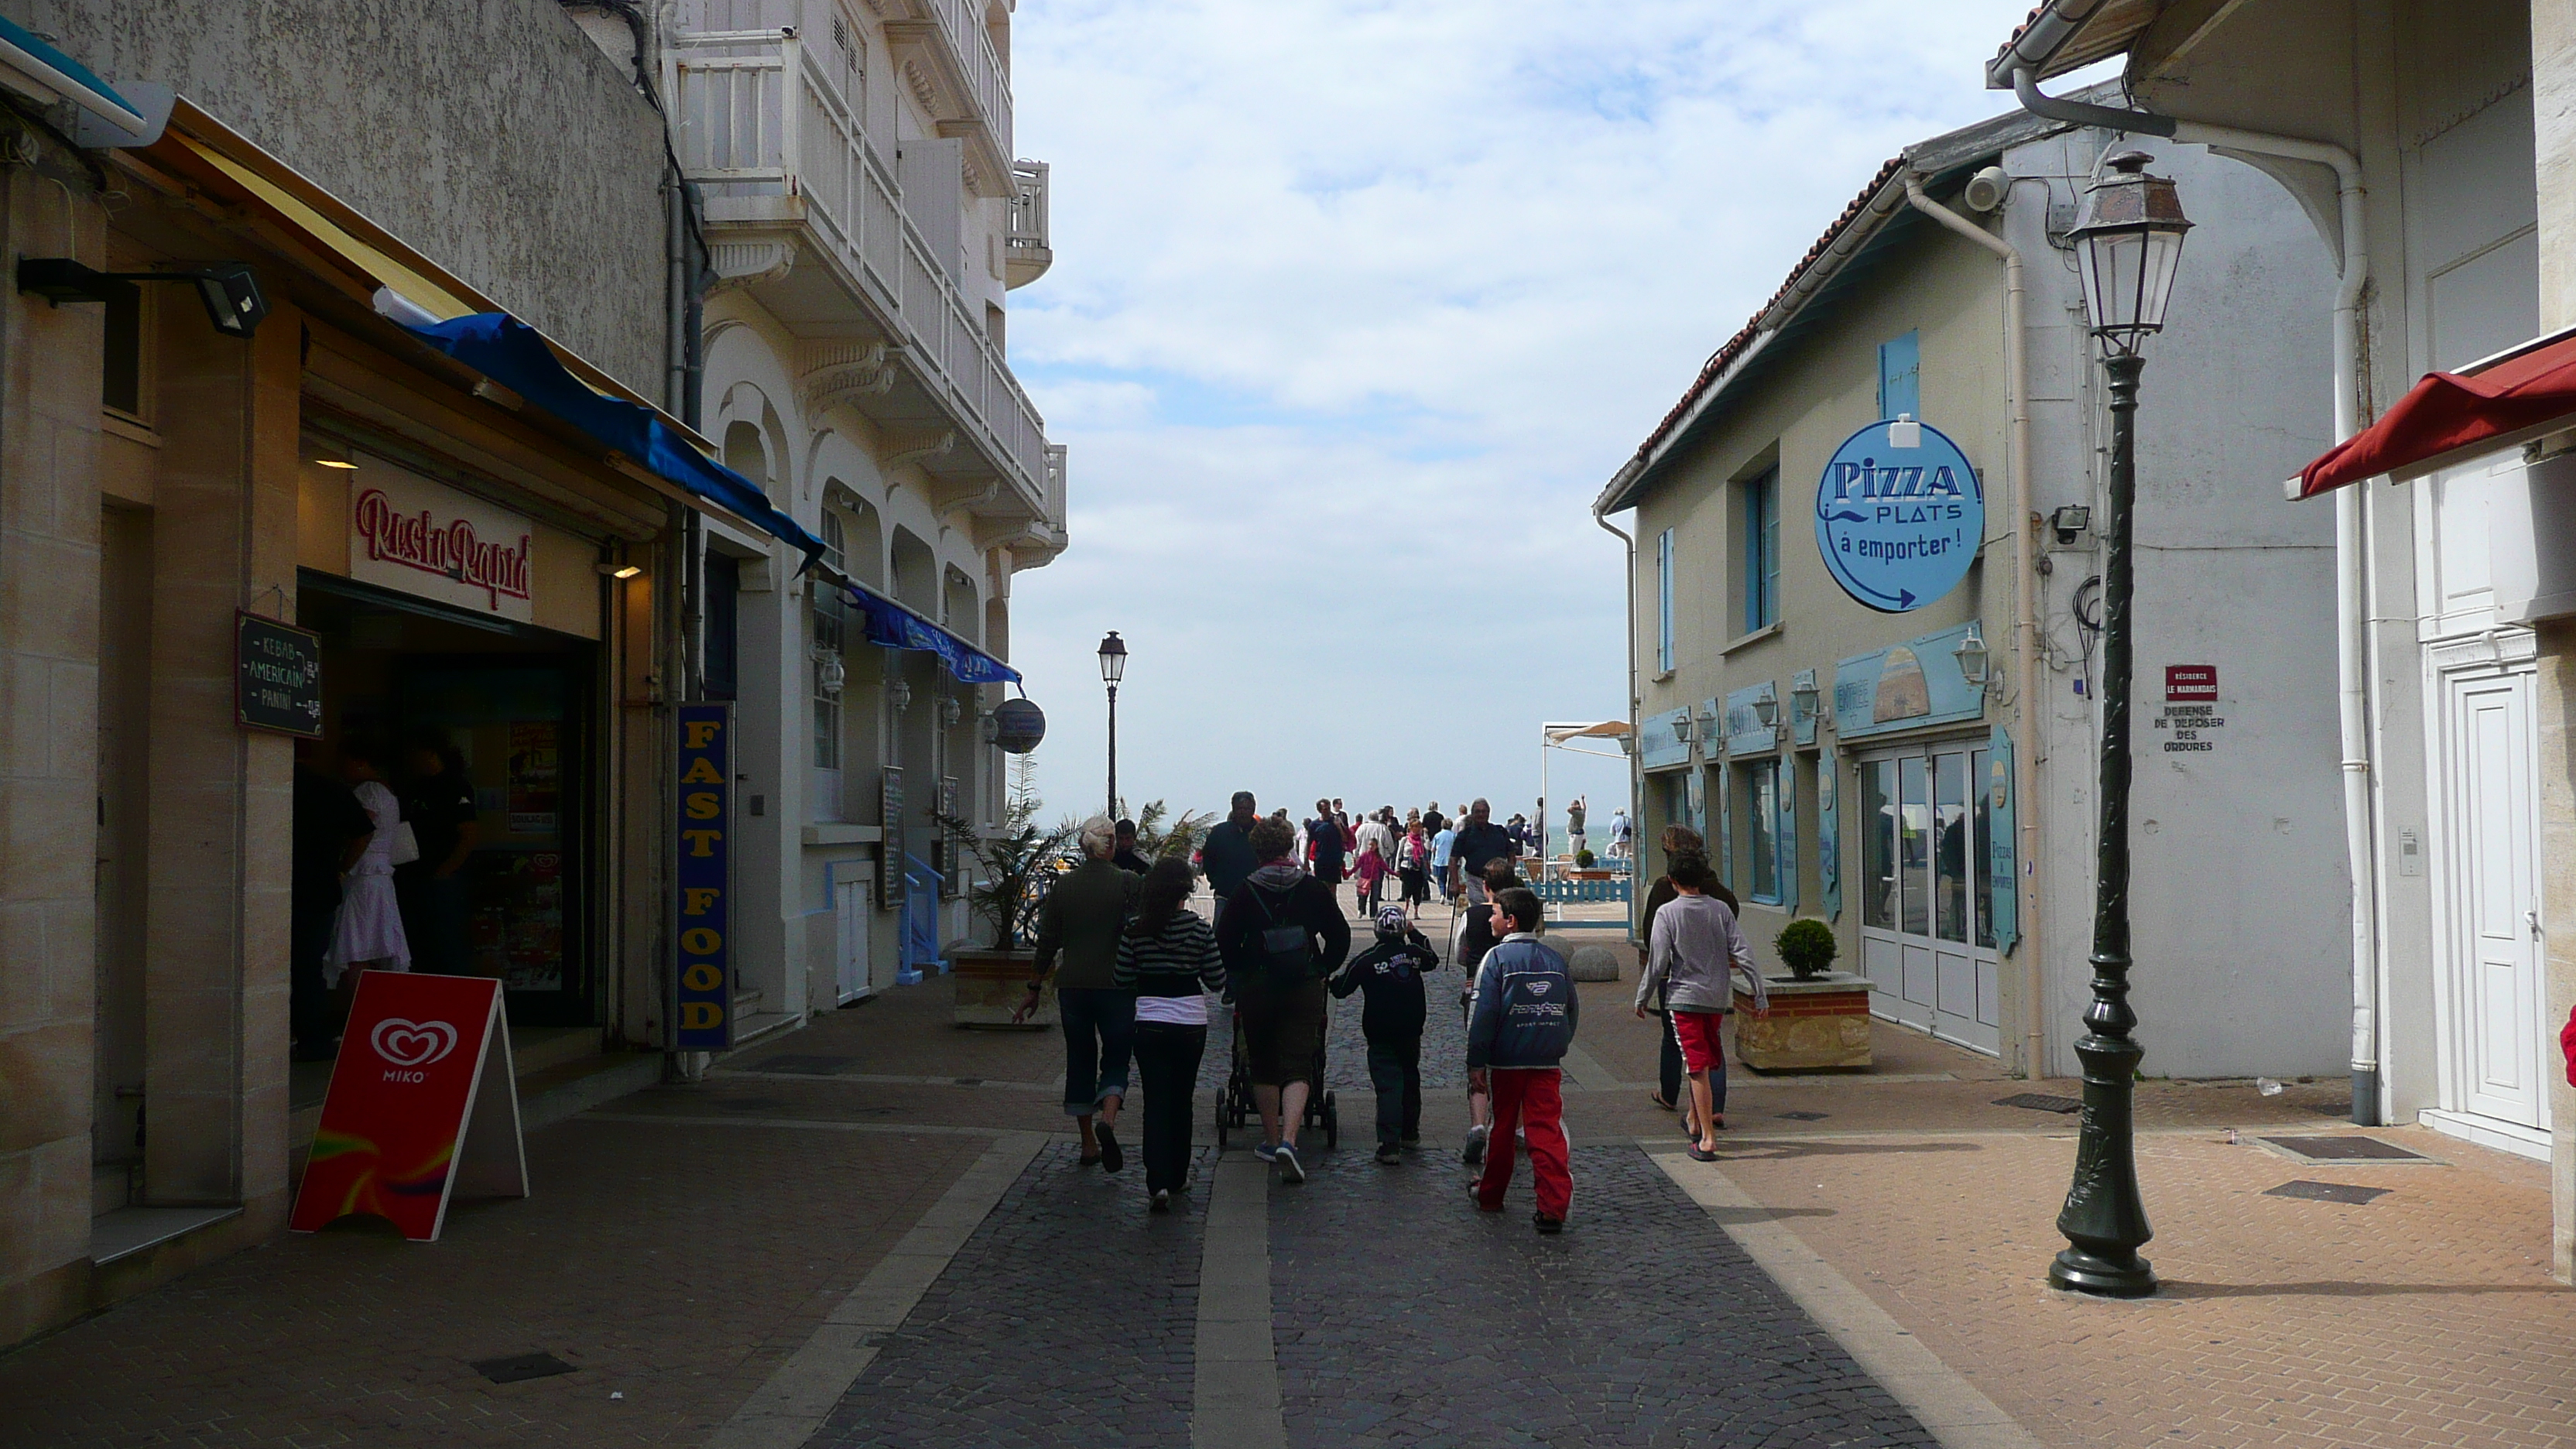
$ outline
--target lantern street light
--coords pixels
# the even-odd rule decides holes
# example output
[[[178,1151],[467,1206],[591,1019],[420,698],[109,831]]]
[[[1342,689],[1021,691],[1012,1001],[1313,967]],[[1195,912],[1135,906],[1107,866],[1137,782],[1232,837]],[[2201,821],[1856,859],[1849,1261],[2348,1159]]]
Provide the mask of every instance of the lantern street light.
[[[1107,690],[1108,712],[1108,781],[1107,814],[1114,819],[1118,813],[1118,795],[1116,787],[1116,702],[1118,686],[1123,676],[1128,650],[1116,631],[1110,631],[1099,645],[1098,654],[1102,678]]]
[[[2161,329],[2188,222],[2171,180],[2144,174],[2151,157],[2131,149],[2105,158],[2109,173],[2089,189],[2073,230],[2091,329],[2101,345],[2107,383],[2110,443],[2105,497],[2098,829],[2092,995],[2084,1020],[2088,1030],[2074,1045],[2084,1070],[2084,1099],[2075,1176],[2056,1224],[2070,1245],[2051,1264],[2049,1279],[2056,1287],[2103,1296],[2136,1297],[2156,1292],[2157,1280],[2138,1250],[2152,1235],[2137,1183],[2132,1088],[2144,1051],[2133,1038],[2136,1017],[2128,1002],[2131,934],[2129,918],[2133,549],[2135,419],[2144,339]]]

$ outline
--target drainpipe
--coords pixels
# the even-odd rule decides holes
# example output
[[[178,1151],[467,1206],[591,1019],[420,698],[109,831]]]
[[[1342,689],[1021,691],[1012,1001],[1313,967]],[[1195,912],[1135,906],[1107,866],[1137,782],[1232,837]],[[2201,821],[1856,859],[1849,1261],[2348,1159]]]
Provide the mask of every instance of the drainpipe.
[[[2361,487],[2336,492],[2338,719],[2348,863],[2351,880],[2353,1121],[2362,1126],[2381,1125],[2379,859],[2372,795],[2372,712],[2369,692],[2376,651],[2370,636],[2366,504]],[[2336,145],[2051,98],[2040,93],[2028,67],[2014,71],[2014,93],[2031,113],[2076,124],[2171,138],[2184,143],[2326,165],[2337,177],[2342,265],[2332,316],[2335,440],[2347,440],[2359,430],[2359,308],[2370,277],[2360,163],[2351,152]]]
[[[2032,458],[2023,261],[2016,247],[1927,196],[1920,173],[1909,172],[1905,180],[1906,197],[1915,209],[1998,257],[2003,262],[2005,287],[2005,360],[2010,418],[2010,476],[2015,545],[2013,644],[2023,740],[2014,757],[2017,832],[2024,873],[2019,887],[2023,992],[2023,1073],[2034,1078],[2045,1074],[2040,889],[2035,867],[2039,859],[2039,794],[2036,781],[2038,693],[2033,663],[2036,657],[2034,514],[2030,495]]]
[[[1593,514],[1597,525],[1622,542],[1626,563],[1627,722],[1631,728],[1626,749],[1631,775],[1628,811],[1633,841],[1643,836],[1639,722],[1641,707],[1637,659],[1635,598],[1636,552],[1634,537],[1610,524],[1598,510]],[[1635,935],[1635,915],[1643,895],[1634,888],[1638,857],[1633,848],[1629,866],[1631,883],[1631,936]],[[1542,754],[1544,775],[1544,744]]]

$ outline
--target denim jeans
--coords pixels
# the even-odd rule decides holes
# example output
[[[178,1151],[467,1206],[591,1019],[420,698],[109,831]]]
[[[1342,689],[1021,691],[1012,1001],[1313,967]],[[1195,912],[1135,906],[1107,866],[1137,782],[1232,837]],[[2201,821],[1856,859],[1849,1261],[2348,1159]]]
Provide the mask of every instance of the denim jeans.
[[[1207,1036],[1207,1027],[1141,1020],[1134,1026],[1134,1054],[1143,1092],[1143,1133],[1141,1145],[1148,1191],[1179,1190],[1184,1186],[1190,1161],[1194,1087]]]
[[[1376,1098],[1376,1127],[1378,1143],[1383,1146],[1397,1143],[1401,1137],[1418,1137],[1421,1117],[1420,1037],[1367,1040],[1367,1066]]]
[[[1134,1030],[1135,992],[1101,988],[1061,988],[1058,992],[1059,1012],[1066,1045],[1065,1113],[1075,1116],[1093,1115],[1108,1096],[1126,1097]]]

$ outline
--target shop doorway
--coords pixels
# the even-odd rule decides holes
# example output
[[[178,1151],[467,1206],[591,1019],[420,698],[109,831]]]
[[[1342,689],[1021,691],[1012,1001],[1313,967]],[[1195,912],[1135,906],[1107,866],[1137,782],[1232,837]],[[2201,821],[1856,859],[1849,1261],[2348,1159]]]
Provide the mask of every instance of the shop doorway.
[[[2441,978],[2439,1046],[2449,1127],[2546,1155],[2549,1128],[2547,1066],[2553,1049],[2543,1007],[2533,674],[2529,671],[2449,676],[2444,681],[2445,850],[2442,892],[2448,916],[2448,968]]]
[[[440,898],[461,914],[462,972],[501,979],[513,1026],[585,1026],[597,1023],[601,977],[588,916],[599,829],[590,778],[597,734],[598,652],[591,642],[528,625],[455,611],[431,602],[308,571],[300,577],[299,622],[322,636],[325,728],[320,764],[333,769],[341,743],[364,736],[405,755],[433,741],[445,747],[471,787],[475,831],[454,891]],[[412,915],[431,906],[406,895],[406,930],[425,939],[429,930]]]
[[[1871,980],[1873,1012],[1990,1054],[2000,1051],[2000,967],[1988,905],[1990,894],[1991,793],[1974,787],[1988,775],[1989,750],[1964,744],[1935,744],[1859,762],[1863,970]]]

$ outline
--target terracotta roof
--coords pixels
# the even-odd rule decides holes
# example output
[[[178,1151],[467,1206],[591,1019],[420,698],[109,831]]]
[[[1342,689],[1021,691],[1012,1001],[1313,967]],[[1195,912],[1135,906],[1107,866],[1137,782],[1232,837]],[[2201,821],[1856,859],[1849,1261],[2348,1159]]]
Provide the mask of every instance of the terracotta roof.
[[[1986,67],[1989,87],[2003,90],[2012,86],[2012,71],[2019,66],[2031,66],[2035,78],[2044,80],[2125,52],[2165,8],[2168,0],[2045,0],[2028,14]],[[2045,54],[2015,54],[2033,39],[2034,30],[2044,31],[2036,39]]]
[[[1749,348],[1760,333],[1762,321],[1788,296],[1802,277],[1820,261],[1863,214],[1870,201],[1905,170],[1906,158],[1901,155],[1889,159],[1807,251],[1775,292],[1745,325],[1712,354],[1679,400],[1636,449],[1633,457],[1642,460],[1665,441],[1726,371]]]

